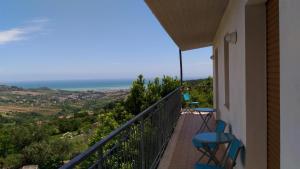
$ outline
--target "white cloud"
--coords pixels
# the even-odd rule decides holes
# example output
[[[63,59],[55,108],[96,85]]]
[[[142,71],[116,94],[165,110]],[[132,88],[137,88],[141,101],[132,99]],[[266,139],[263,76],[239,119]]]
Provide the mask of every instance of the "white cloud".
[[[25,25],[25,26],[13,28],[6,30],[0,31],[0,45],[3,45],[11,42],[25,40],[29,35],[37,32],[43,30],[44,25],[47,21],[48,23],[48,19],[34,19],[36,20],[32,20]]]
[[[4,31],[0,31],[0,44],[5,44],[10,42],[17,41],[24,39],[24,34],[26,34],[26,32],[24,32],[24,30],[16,28],[15,28],[8,30]]]

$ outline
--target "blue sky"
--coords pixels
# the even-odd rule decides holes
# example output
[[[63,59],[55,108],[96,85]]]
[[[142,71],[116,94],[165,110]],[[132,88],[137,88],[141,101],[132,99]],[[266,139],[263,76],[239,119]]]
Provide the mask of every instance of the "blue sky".
[[[116,79],[120,78],[127,79],[135,78],[139,74],[143,74],[148,78],[165,75],[179,76],[179,69],[178,48],[170,38],[153,15],[146,5],[143,0],[132,0],[128,1],[120,0],[28,0],[4,0],[0,2],[0,81],[64,80],[73,79]],[[206,77],[212,74],[212,64],[209,58],[211,55],[211,48],[203,48],[182,53],[185,78]]]

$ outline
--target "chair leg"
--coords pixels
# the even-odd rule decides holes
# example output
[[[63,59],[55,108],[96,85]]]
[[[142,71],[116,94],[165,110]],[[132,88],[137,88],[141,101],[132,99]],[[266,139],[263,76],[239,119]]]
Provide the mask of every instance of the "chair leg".
[[[212,117],[212,114],[210,113],[206,115],[205,120],[205,122],[206,120],[205,125],[208,130],[208,131],[212,131],[208,124],[208,123]]]
[[[202,153],[202,154],[198,160],[198,162],[202,162],[200,161],[205,157],[203,156],[207,156],[206,152]]]
[[[205,116],[201,114],[201,112],[199,112],[200,114],[201,120],[202,118],[202,123],[198,131],[196,132],[198,133],[205,129],[206,127],[210,132],[211,130],[208,125],[208,123],[211,118],[211,113],[207,114],[204,118],[203,116]]]
[[[200,163],[202,159],[206,156],[206,157],[210,158],[206,151],[204,151],[201,149],[197,149],[198,151],[202,153],[202,154],[198,160]]]

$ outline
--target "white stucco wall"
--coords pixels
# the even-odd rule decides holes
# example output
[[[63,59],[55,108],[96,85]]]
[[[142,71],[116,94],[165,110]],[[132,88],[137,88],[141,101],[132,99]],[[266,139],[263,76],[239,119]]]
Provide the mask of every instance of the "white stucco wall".
[[[266,132],[266,66],[265,59],[266,61],[265,20],[265,6],[263,1],[261,4],[255,3],[247,3],[247,1],[237,0],[231,0],[223,17],[214,40],[214,48],[218,49],[218,65],[214,64],[214,66],[218,66],[218,87],[215,83],[215,97],[217,96],[218,100],[215,100],[218,105],[214,105],[219,108],[218,117],[230,125],[231,131],[237,138],[241,139],[247,149],[237,160],[237,164],[236,168],[241,169],[266,169],[267,156],[266,151]],[[228,33],[237,31],[237,44],[230,44],[229,51],[229,71],[230,105],[228,109],[224,104],[225,100],[224,63],[224,36]]]
[[[266,7],[265,2],[261,4],[251,4],[246,6],[245,29],[246,37],[245,41],[246,45],[246,54],[245,58],[246,72],[245,76],[246,78],[246,142],[247,140],[246,167],[248,169],[267,169],[267,91],[266,50]]]
[[[300,53],[299,51],[300,47],[299,43],[300,37],[300,17],[299,13],[300,1],[298,0],[279,0],[280,32],[280,99],[280,109],[281,113],[280,117],[281,127],[280,126],[281,132],[281,151],[281,169],[300,169],[300,154],[299,156],[300,148],[299,142],[300,140]]]
[[[214,41],[214,47],[218,49],[218,71],[219,75],[218,84],[219,98],[218,102],[219,114],[219,118],[225,121],[230,125],[231,131],[238,138],[246,145],[246,128],[245,89],[245,2],[238,0],[231,0],[227,8],[220,24],[216,35]],[[224,64],[224,38],[225,34],[237,31],[237,44],[229,44],[229,78],[230,100],[230,104],[229,109],[224,105],[225,101]],[[244,165],[241,159],[237,159],[237,164],[236,168],[243,169]]]
[[[257,124],[255,118],[259,119],[259,113],[255,112],[256,114],[252,116],[248,109],[249,104],[256,105],[252,101],[246,100],[252,97],[247,97],[248,86],[252,83],[247,79],[251,70],[247,72],[249,68],[249,63],[247,57],[248,53],[246,49],[248,47],[245,32],[247,24],[246,20],[245,9],[246,4],[245,1],[231,0],[220,25],[214,41],[214,47],[218,49],[218,66],[219,79],[217,88],[219,92],[218,97],[219,117],[229,123],[232,129],[232,133],[242,140],[246,147],[246,162],[244,164],[238,160],[237,168],[266,168],[265,152],[266,146],[257,146],[254,145],[265,144],[266,138],[262,137],[266,133],[264,121],[260,119],[260,124]],[[299,106],[300,102],[300,72],[299,68],[300,60],[299,52],[300,28],[299,10],[300,4],[300,0],[279,0],[280,30],[280,107],[281,115],[280,120],[281,124],[280,131],[281,136],[280,159],[281,169],[299,169],[300,163],[300,159],[299,155],[300,149],[299,143],[300,137],[300,110]],[[225,101],[224,90],[224,47],[223,41],[225,33],[237,31],[238,35],[237,44],[230,44],[230,107],[228,110],[224,105]],[[255,152],[258,156],[263,155],[264,160],[258,161],[254,161],[261,158],[254,156]],[[266,88],[261,77],[261,85],[256,87]],[[260,70],[262,74],[264,67],[261,63]],[[259,135],[261,136],[261,140],[253,139]],[[252,136],[256,131],[261,133]],[[256,150],[251,149],[248,151],[253,145]],[[263,153],[258,153],[260,147]],[[250,56],[254,54],[250,49]],[[262,109],[265,104],[260,104]],[[263,114],[262,118],[266,118],[265,114]],[[249,60],[253,63],[256,60]],[[264,131],[259,130],[260,127]],[[265,93],[265,90],[260,91]],[[251,129],[256,127],[255,130]]]

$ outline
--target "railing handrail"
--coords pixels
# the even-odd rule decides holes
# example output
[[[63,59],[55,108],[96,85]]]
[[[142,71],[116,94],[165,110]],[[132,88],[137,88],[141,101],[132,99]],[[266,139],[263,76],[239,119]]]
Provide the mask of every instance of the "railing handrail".
[[[182,87],[179,87],[177,88],[165,96],[149,107],[131,119],[121,126],[110,133],[109,135],[97,142],[92,146],[80,154],[75,157],[67,163],[63,165],[60,169],[69,169],[74,167],[87,158],[99,149],[103,145],[107,142],[112,139],[116,136],[121,132],[125,130],[128,127],[136,122],[141,118],[142,118],[146,115],[151,112],[152,108],[153,109],[162,102],[178,91]]]

